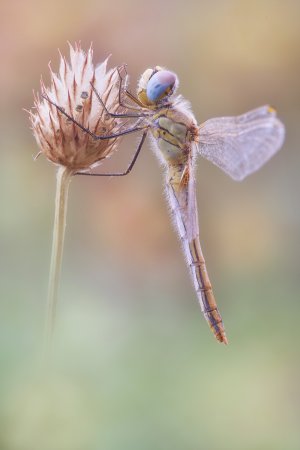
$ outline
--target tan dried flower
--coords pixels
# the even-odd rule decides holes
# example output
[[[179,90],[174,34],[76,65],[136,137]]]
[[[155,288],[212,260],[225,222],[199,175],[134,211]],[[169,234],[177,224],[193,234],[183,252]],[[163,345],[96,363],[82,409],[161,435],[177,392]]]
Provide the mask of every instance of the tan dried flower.
[[[127,122],[124,118],[137,118],[124,113],[127,109],[120,105],[120,90],[123,79],[117,69],[107,70],[107,60],[95,68],[93,61],[93,51],[91,47],[86,54],[79,45],[70,46],[70,63],[60,54],[60,63],[59,74],[55,74],[50,67],[51,81],[51,87],[47,89],[41,80],[42,99],[39,95],[35,95],[35,111],[30,111],[30,118],[33,132],[40,149],[39,154],[43,153],[47,159],[58,165],[55,204],[55,211],[51,260],[50,267],[45,336],[46,354],[50,350],[54,328],[65,231],[68,191],[72,176],[80,171],[84,172],[97,165],[114,151],[121,136],[133,132],[126,126]],[[123,113],[123,120],[112,115]]]
[[[95,67],[93,63],[93,51],[91,46],[86,54],[77,43],[75,46],[70,45],[70,63],[60,53],[60,61],[59,74],[54,74],[49,63],[51,78],[51,87],[47,89],[41,80],[42,100],[39,95],[35,95],[35,111],[30,111],[30,118],[33,132],[40,150],[38,155],[42,153],[53,163],[67,167],[74,172],[87,169],[93,167],[106,158],[115,150],[117,138],[104,140],[96,140],[90,135],[82,130],[66,117],[51,103],[47,99],[56,104],[79,123],[96,135],[111,135],[119,132],[122,125],[119,121],[106,114],[95,92],[97,92],[109,111],[113,113],[120,113],[123,109],[119,103],[119,78],[117,70],[113,69],[107,71],[107,59],[101,64]]]

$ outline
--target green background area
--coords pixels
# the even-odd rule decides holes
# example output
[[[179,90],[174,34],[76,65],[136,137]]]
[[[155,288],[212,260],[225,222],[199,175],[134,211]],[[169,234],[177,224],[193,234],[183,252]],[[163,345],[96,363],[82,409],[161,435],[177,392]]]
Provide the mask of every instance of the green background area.
[[[47,2],[10,0],[1,4],[1,131],[0,308],[0,450],[298,450],[300,446],[299,330],[300,296],[299,244],[300,216],[299,200],[300,42],[300,3],[292,0],[218,1],[57,1]],[[235,183],[208,162],[198,159],[197,182],[201,242],[218,303],[225,323],[230,345],[225,347],[215,341],[201,314],[176,235],[172,228],[163,193],[163,176],[148,142],[131,174],[123,179],[75,178],[71,183],[67,229],[53,361],[47,377],[39,368],[43,332],[54,206],[55,168],[41,156],[35,163],[31,157],[39,151],[29,129],[29,121],[23,109],[33,105],[32,89],[38,90],[40,74],[49,83],[48,61],[56,71],[59,59],[57,49],[68,54],[67,40],[73,43],[80,40],[84,49],[93,41],[95,62],[100,62],[111,52],[111,67],[127,62],[133,92],[140,74],[148,67],[163,65],[176,72],[180,80],[179,92],[190,100],[199,123],[214,116],[235,115],[267,103],[274,105],[286,126],[287,136],[283,150],[260,171],[241,183]],[[102,169],[119,171],[126,167],[138,141],[136,137],[125,137],[118,152]]]

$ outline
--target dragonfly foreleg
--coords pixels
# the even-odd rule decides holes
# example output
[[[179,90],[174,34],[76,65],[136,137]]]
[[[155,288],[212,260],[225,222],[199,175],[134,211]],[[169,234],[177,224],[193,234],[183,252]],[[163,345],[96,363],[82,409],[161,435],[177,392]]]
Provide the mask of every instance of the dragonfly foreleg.
[[[140,142],[134,154],[133,158],[126,171],[125,172],[117,173],[93,173],[77,172],[76,175],[98,176],[124,176],[130,173],[132,169],[135,164],[143,145],[147,135],[148,130],[145,130],[143,134]]]
[[[137,98],[126,89],[125,88],[124,92],[129,98],[132,101],[138,105],[142,108],[145,108],[145,106],[141,103],[139,99]]]
[[[125,72],[125,76],[127,79],[128,73],[127,75],[126,65],[123,65],[117,68],[117,69],[120,81],[119,92],[119,105],[123,107],[131,110],[140,111],[140,108],[145,108],[143,104],[125,88],[127,86],[123,87],[123,83],[124,79],[121,73],[121,69],[123,68]],[[127,95],[131,100],[132,101],[140,107],[138,108],[131,105],[126,105],[122,100],[121,96],[121,92]]]
[[[91,87],[97,98],[99,102],[103,108],[106,114],[107,114],[111,117],[116,118],[132,118],[149,117],[150,115],[151,114],[143,113],[136,114],[134,113],[113,113],[109,112],[95,87],[94,87],[92,83],[90,83],[91,85]],[[119,102],[122,107],[123,105]],[[127,109],[129,108],[125,106]]]

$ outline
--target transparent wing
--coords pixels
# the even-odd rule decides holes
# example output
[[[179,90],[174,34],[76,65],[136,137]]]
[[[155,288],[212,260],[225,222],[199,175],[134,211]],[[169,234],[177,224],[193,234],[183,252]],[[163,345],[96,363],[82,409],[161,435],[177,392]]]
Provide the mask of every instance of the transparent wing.
[[[284,141],[285,129],[283,124],[276,116],[276,111],[269,106],[262,106],[239,116],[214,118],[207,121],[200,125],[199,145],[198,150],[201,155],[216,165],[236,180],[242,180],[248,175],[256,171],[272,157],[281,147]]]
[[[173,192],[176,198],[176,202],[181,216],[188,239],[191,240],[195,238],[199,235],[198,216],[197,208],[196,195],[196,185],[194,175],[194,169],[192,161],[190,160],[184,169],[180,184],[176,187],[173,186]]]
[[[192,163],[190,160],[189,165],[189,178],[187,188],[188,189],[187,196],[188,203],[187,212],[189,226],[187,230],[189,239],[196,239],[199,235],[198,213],[197,209],[196,188],[196,184],[194,174],[194,168]]]

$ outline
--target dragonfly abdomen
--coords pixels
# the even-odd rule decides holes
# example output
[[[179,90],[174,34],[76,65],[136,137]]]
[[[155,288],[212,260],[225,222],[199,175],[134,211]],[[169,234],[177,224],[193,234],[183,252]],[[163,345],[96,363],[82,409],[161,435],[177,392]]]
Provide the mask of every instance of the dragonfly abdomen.
[[[227,344],[227,340],[222,319],[218,309],[206,268],[206,264],[201,249],[198,231],[197,229],[191,237],[190,225],[189,220],[187,208],[188,202],[188,193],[184,189],[180,188],[180,183],[176,182],[175,170],[168,173],[168,179],[167,188],[168,198],[177,231],[181,240],[183,249],[202,312],[212,331],[218,341]],[[196,204],[193,213],[197,215]]]
[[[196,292],[198,297],[202,312],[218,341],[227,343],[227,339],[225,334],[225,330],[221,316],[219,312],[208,275],[205,262],[200,245],[199,237],[197,237],[191,240],[192,241],[187,240],[187,243],[189,255],[191,261],[189,265]]]

